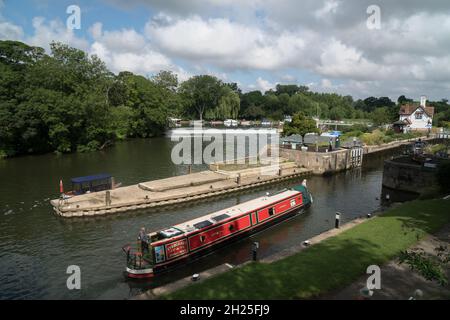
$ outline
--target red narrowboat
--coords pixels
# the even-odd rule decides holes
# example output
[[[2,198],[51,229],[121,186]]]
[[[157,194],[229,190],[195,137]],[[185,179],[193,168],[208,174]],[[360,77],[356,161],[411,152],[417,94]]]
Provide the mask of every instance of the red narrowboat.
[[[312,202],[312,197],[306,187],[305,180],[303,184],[290,189],[286,189],[279,192],[254,199],[226,209],[222,210],[188,221],[179,224],[163,230],[144,235],[138,251],[133,252],[129,245],[123,247],[127,257],[126,275],[130,278],[148,278],[164,272],[198,258],[230,242],[245,237],[281,222],[304,211]]]

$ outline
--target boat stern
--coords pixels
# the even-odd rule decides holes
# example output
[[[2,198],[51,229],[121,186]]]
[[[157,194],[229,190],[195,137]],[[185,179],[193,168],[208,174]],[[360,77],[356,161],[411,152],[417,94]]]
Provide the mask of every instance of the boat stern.
[[[153,269],[153,265],[150,260],[147,259],[148,257],[142,255],[141,251],[133,251],[130,245],[126,245],[121,248],[126,253],[126,269],[125,273],[127,278],[141,279],[153,277],[154,273]]]
[[[126,276],[129,278],[136,279],[140,279],[151,278],[154,276],[153,269],[153,268],[136,269],[132,268],[126,267]]]

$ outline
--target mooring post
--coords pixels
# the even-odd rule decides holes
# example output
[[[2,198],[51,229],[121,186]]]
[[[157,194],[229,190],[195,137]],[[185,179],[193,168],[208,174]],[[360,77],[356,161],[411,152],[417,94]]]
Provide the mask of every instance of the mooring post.
[[[110,191],[108,191],[110,190],[106,191],[105,196],[105,202],[108,207],[111,203],[111,200]]]
[[[238,183],[236,184],[240,184],[241,182],[241,173],[238,173],[236,182]]]
[[[336,211],[335,222],[335,228],[339,228],[340,226],[340,219],[341,213],[337,212]]]
[[[257,251],[259,247],[259,242],[253,242],[252,251],[252,257],[253,261],[257,261]]]
[[[191,174],[192,172],[192,165],[189,165],[188,168],[188,174]]]

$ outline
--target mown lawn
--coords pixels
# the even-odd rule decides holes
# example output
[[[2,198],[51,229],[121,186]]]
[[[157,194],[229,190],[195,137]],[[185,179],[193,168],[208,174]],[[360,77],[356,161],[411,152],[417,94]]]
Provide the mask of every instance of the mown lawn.
[[[367,266],[374,264],[382,264],[398,255],[400,251],[412,246],[427,234],[436,231],[442,226],[450,221],[450,200],[431,200],[413,201],[390,210],[384,214],[357,226],[337,236],[324,241],[292,256],[271,264],[253,263],[190,286],[164,297],[168,299],[287,299],[310,298],[326,292],[349,284],[366,272]]]

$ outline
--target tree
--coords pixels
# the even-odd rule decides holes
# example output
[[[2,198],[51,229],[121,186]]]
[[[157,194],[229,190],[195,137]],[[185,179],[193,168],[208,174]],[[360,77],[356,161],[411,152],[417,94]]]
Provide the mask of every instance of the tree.
[[[142,76],[126,72],[119,75],[126,87],[125,105],[132,110],[132,114],[130,118],[130,128],[129,135],[136,137],[150,137],[160,135],[164,132],[165,127],[170,108],[175,106],[171,98],[174,93],[169,89],[162,86]],[[128,113],[124,111],[126,115]]]
[[[302,140],[304,141],[304,138],[307,133],[320,133],[320,130],[317,128],[316,123],[313,119],[309,118],[307,118],[304,114],[300,113],[298,113],[293,116],[292,121],[292,122],[285,125],[284,130],[284,134],[287,136],[294,134],[298,134],[302,136]]]
[[[262,93],[259,91],[251,91],[241,95],[240,112],[241,115],[252,119],[256,119],[256,118],[252,117],[256,114],[252,111],[248,112],[248,111],[251,107],[253,111],[257,107],[263,114],[262,108],[263,98],[264,100]],[[258,114],[257,119],[259,117],[259,112],[257,112]]]
[[[397,103],[400,105],[402,105],[406,104],[411,103],[414,101],[411,99],[406,98],[405,95],[402,95],[398,97]]]
[[[206,75],[202,75],[198,76],[195,76],[182,83],[180,87],[180,93],[184,100],[188,113],[192,113],[192,109],[195,110],[201,120],[203,120],[203,116],[206,110],[217,108],[220,99],[223,85],[221,81],[214,76]]]
[[[371,114],[371,119],[373,123],[373,124],[378,126],[386,124],[392,122],[391,120],[392,120],[387,107],[381,107],[383,108],[378,108],[374,110]]]
[[[216,119],[224,119],[228,118],[237,119],[240,107],[240,99],[238,94],[227,86],[225,86],[222,91],[221,97],[219,101],[219,104],[217,108]]]
[[[152,81],[159,86],[167,90],[174,92],[177,90],[178,86],[178,78],[176,74],[175,74],[171,71],[160,71],[157,75],[153,76]]]

